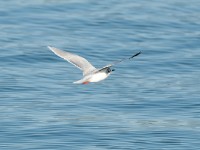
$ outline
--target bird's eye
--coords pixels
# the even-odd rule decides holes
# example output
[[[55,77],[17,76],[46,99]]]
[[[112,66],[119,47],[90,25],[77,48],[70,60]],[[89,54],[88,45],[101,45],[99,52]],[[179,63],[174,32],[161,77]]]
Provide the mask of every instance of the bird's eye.
[[[107,70],[108,73],[112,71],[111,70],[109,67]]]

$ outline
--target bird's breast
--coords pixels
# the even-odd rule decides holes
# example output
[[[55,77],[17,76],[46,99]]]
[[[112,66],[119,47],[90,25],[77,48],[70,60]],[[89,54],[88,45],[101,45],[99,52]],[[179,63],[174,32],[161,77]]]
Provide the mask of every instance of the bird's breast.
[[[110,75],[104,72],[98,72],[100,73],[93,74],[89,80],[91,82],[98,82],[102,80],[103,80],[109,76]]]

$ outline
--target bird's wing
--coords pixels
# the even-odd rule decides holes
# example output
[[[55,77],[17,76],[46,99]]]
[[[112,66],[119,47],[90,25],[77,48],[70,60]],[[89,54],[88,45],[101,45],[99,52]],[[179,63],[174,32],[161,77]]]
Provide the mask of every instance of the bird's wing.
[[[102,70],[109,67],[113,66],[122,62],[128,59],[129,60],[139,55],[140,53],[141,55],[141,51],[135,54],[130,57],[122,58],[124,59],[119,60],[107,65],[100,69],[98,70]]]
[[[84,58],[79,56],[75,54],[73,54],[69,52],[63,51],[54,47],[52,47],[48,46],[48,48],[52,51],[58,56],[66,60],[77,67],[81,70],[83,71],[83,75],[85,75],[96,69],[93,65]]]

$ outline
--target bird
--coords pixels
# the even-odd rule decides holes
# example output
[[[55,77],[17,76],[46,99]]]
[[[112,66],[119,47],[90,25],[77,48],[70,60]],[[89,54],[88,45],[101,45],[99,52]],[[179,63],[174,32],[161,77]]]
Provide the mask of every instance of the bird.
[[[57,48],[51,46],[47,46],[50,50],[58,56],[64,59],[75,66],[81,70],[82,70],[83,74],[83,78],[77,81],[73,82],[75,84],[87,84],[93,82],[98,82],[103,80],[107,78],[115,69],[112,69],[111,67],[124,61],[128,59],[130,60],[131,59],[141,54],[141,51],[135,54],[130,57],[121,59],[121,60],[116,61],[103,67],[99,69],[98,69],[92,65],[89,61],[82,57],[76,54],[69,52],[61,50]]]

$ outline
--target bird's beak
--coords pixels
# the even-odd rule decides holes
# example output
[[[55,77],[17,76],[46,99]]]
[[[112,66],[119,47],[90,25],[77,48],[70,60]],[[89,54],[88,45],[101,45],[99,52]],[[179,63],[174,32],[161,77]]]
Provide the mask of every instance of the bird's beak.
[[[112,69],[112,71],[115,71],[115,69]]]

